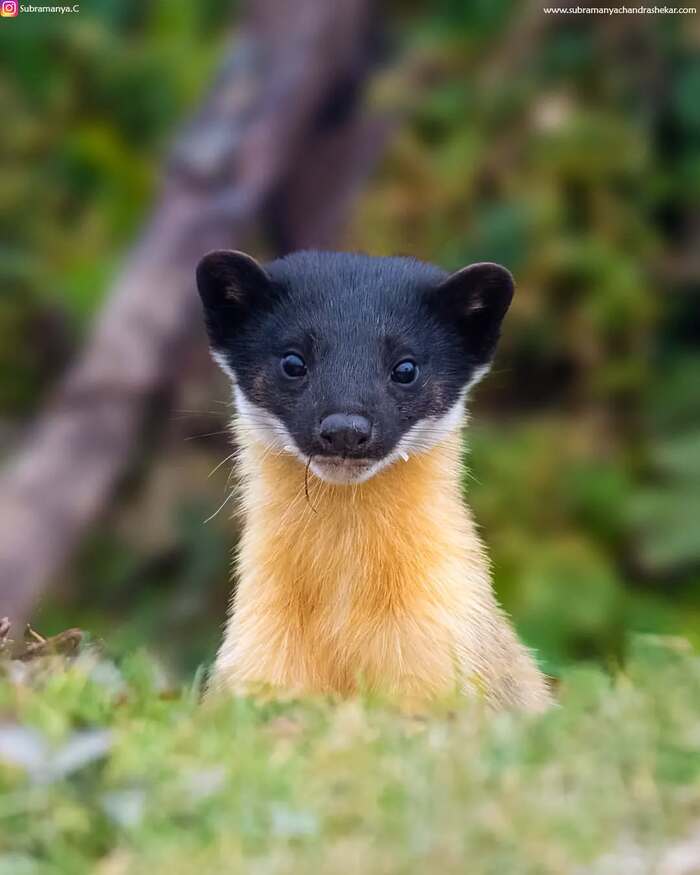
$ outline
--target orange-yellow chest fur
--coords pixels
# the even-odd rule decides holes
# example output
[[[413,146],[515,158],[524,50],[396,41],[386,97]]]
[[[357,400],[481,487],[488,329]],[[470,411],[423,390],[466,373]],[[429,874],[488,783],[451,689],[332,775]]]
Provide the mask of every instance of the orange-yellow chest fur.
[[[478,689],[495,702],[503,698],[495,686],[502,682],[507,700],[518,661],[525,661],[526,679],[537,686],[540,676],[526,651],[518,643],[494,599],[483,549],[459,494],[460,447],[456,436],[428,452],[391,465],[364,484],[335,487],[306,474],[300,462],[290,456],[269,454],[255,442],[244,444],[241,455],[244,531],[239,549],[238,582],[232,613],[215,668],[214,685],[237,689],[261,683],[304,691],[349,693],[361,687],[407,697],[432,697],[460,689]]]

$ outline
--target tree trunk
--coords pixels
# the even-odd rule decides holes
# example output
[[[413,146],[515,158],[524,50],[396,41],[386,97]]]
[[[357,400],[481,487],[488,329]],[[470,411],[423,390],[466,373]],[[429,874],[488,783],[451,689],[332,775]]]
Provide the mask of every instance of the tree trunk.
[[[253,222],[268,220],[282,249],[330,242],[347,210],[351,195],[386,136],[386,126],[358,115],[356,98],[370,65],[373,20],[370,0],[254,0],[246,22],[205,103],[177,141],[170,160],[161,195],[145,231],[114,286],[84,350],[0,480],[0,614],[22,623],[76,546],[82,534],[104,508],[137,443],[149,400],[175,380],[185,345],[204,333],[193,331],[200,323],[192,269],[207,249],[241,245]],[[328,115],[328,106],[346,101],[338,119]]]

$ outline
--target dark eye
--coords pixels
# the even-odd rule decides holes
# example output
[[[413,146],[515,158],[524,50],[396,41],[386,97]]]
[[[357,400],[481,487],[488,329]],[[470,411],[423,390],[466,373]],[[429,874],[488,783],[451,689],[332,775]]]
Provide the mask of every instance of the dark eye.
[[[415,381],[418,375],[418,368],[415,362],[409,359],[405,359],[398,363],[393,369],[391,373],[391,379],[395,382],[402,384],[409,384]]]
[[[307,372],[307,367],[302,357],[294,353],[288,353],[282,357],[281,362],[282,369],[285,375],[290,378],[301,378],[305,376]]]

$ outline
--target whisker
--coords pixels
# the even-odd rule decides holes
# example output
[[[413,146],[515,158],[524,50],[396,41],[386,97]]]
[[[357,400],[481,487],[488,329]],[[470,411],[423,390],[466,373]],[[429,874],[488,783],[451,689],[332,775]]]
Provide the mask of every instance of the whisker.
[[[230,430],[224,429],[208,433],[188,436],[183,439],[189,441],[197,439],[201,439],[214,436],[228,434]]]
[[[237,453],[237,450],[234,450],[233,452],[216,465],[216,467],[208,474],[208,478],[214,475],[225,463],[234,458]]]
[[[206,415],[222,418],[223,411],[217,410],[216,411],[203,409],[198,410],[192,409],[186,409],[177,409],[173,410],[173,414],[178,416],[182,415],[181,419],[190,416],[197,417],[195,416]]]
[[[215,518],[228,503],[234,495],[236,491],[235,489],[231,489],[224,501],[216,511],[206,519],[204,520],[203,525],[205,525]]]
[[[309,489],[309,471],[313,456],[309,455],[305,468],[304,488],[306,500],[313,513],[316,513],[317,511],[315,507],[312,503],[310,498]]]

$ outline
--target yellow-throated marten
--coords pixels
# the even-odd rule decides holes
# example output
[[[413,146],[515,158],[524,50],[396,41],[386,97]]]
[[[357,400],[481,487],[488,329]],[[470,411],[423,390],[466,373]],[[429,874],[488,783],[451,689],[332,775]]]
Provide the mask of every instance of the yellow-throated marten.
[[[350,693],[361,687],[412,700],[436,697],[458,689],[473,693],[494,706],[541,710],[551,701],[547,686],[529,651],[520,643],[493,594],[487,558],[461,494],[461,430],[467,391],[487,372],[513,292],[512,275],[497,264],[474,264],[451,275],[411,258],[383,258],[344,253],[300,252],[262,266],[242,252],[216,251],[204,257],[196,270],[213,356],[233,381],[244,523],[232,611],[211,679],[214,688],[244,690],[261,683],[299,691]]]

